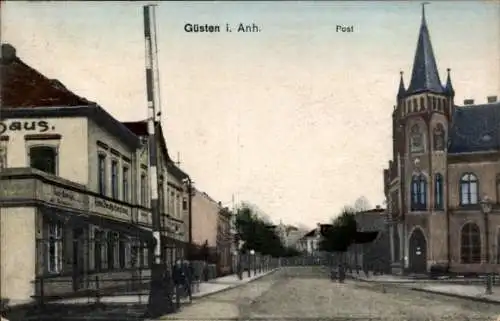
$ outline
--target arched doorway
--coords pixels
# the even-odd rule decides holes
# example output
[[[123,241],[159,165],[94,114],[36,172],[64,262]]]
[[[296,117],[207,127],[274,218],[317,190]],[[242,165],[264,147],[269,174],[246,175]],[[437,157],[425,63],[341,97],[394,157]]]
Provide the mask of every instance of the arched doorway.
[[[415,228],[412,233],[410,237],[409,244],[409,271],[413,273],[427,273],[427,246],[425,236],[420,228]]]

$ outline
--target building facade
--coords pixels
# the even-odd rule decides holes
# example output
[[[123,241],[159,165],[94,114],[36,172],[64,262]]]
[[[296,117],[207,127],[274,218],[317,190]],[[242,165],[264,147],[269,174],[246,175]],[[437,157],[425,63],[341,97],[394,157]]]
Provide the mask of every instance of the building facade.
[[[308,232],[303,236],[299,238],[296,244],[296,249],[301,252],[308,255],[312,255],[319,254],[320,250],[320,246],[321,240],[324,234],[327,229],[331,228],[332,224],[322,224],[318,223],[316,228]]]
[[[217,245],[217,235],[219,218],[219,214],[222,208],[219,203],[214,200],[206,193],[193,188],[192,207],[192,224],[191,228],[193,245],[195,245],[208,251],[204,256],[210,256],[212,261],[215,261]],[[216,262],[211,262],[215,264]]]
[[[13,305],[32,301],[43,292],[47,296],[60,296],[96,287],[95,278],[99,279],[100,287],[121,286],[116,279],[127,280],[148,275],[152,254],[152,218],[150,209],[147,142],[109,114],[100,106],[76,95],[59,82],[45,77],[18,58],[15,49],[9,45],[2,45],[1,71],[2,75],[1,89],[2,107],[0,126],[1,157],[0,222],[0,272],[1,296]],[[175,220],[166,224],[174,227],[179,220],[180,230],[184,231],[181,223],[182,211],[176,211]],[[181,174],[173,174],[176,187],[180,186]]]
[[[169,155],[164,136],[162,126],[158,122],[156,130],[157,134],[158,158],[158,183],[159,205],[161,220],[162,247],[168,264],[180,259],[185,259],[187,254],[190,234],[189,218],[190,200],[189,194],[190,184],[190,177],[176,165]],[[147,127],[147,121],[141,121],[137,122],[124,122],[123,124],[131,131],[139,137],[141,141],[147,141],[148,136]],[[147,167],[143,166],[140,179],[148,182],[147,171]],[[145,202],[149,202],[148,189],[140,192],[144,198]],[[142,154],[147,158],[149,154],[146,145]]]
[[[484,272],[485,268],[494,268],[497,272],[500,261],[500,218],[499,214],[500,188],[499,134],[500,106],[495,96],[487,97],[487,103],[476,105],[470,100],[466,100],[463,106],[457,106],[449,68],[446,83],[441,82],[425,16],[423,12],[411,77],[408,88],[404,84],[402,73],[396,101],[392,114],[393,142],[393,155],[388,167],[384,172],[384,188],[388,204],[390,240],[392,265],[395,272],[427,272],[433,266],[443,266],[457,272]],[[493,211],[486,217],[481,210],[481,200],[493,200]]]
[[[387,273],[391,273],[391,260],[390,237],[387,224],[386,210],[378,206],[374,209],[355,213],[355,218],[357,225],[357,230],[360,232],[378,232],[378,236],[373,242],[362,244],[352,244],[349,248],[346,254],[347,259],[350,266],[365,269]]]

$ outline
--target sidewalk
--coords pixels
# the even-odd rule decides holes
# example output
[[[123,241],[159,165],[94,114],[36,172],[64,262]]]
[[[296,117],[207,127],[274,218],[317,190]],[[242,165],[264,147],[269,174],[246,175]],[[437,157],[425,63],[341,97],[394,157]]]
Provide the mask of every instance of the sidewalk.
[[[260,278],[277,270],[275,269],[255,275],[254,276],[253,270],[250,279],[245,271],[243,275],[243,279],[239,281],[237,275],[230,275],[199,283],[199,289],[192,294],[193,299],[202,297],[239,286]],[[148,289],[137,293],[120,293],[103,296],[99,298],[99,302],[103,304],[147,304],[149,295]],[[97,303],[97,299],[94,297],[78,297],[76,298],[71,298],[56,300],[47,304],[82,304]]]
[[[485,287],[484,280],[478,279],[469,280],[465,279],[439,279],[435,280],[431,279],[415,279],[407,277],[395,275],[371,275],[367,278],[363,273],[358,276],[356,273],[350,275],[353,279],[365,282],[392,284],[404,286],[416,291],[443,295],[483,302],[496,304],[500,304],[500,287],[496,286],[493,287],[493,294],[489,295],[485,294]]]
[[[422,284],[415,286],[411,287],[412,290],[417,291],[430,293],[443,295],[460,298],[468,299],[476,301],[496,304],[500,304],[500,288],[493,288],[493,294],[489,295],[485,294],[485,285],[471,285],[449,284]]]
[[[13,315],[9,315],[9,320],[53,320],[60,317],[68,318],[69,316],[74,320],[83,320],[83,315],[87,321],[90,318],[97,320],[122,320],[124,313],[132,319],[143,315],[148,301],[148,290],[136,293],[123,293],[101,297],[98,303],[95,298],[89,297],[84,297],[70,298],[52,301],[46,305],[42,316],[36,309],[32,310],[28,307],[17,311]],[[243,275],[243,280],[239,280],[236,275],[231,275],[211,280],[207,282],[203,282],[199,284],[199,291],[193,294],[193,302],[199,299],[213,294],[232,289],[256,280],[272,273],[278,270],[278,268],[254,275],[253,271],[250,279],[245,271]],[[181,304],[189,303],[188,299],[182,299]],[[9,321],[5,318],[0,321]]]

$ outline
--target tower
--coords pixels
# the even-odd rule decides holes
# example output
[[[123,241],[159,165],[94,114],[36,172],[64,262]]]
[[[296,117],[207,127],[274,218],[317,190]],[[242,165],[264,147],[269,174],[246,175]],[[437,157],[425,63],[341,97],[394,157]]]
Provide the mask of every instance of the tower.
[[[402,71],[397,96],[397,104],[393,112],[394,157],[400,159],[400,201],[403,220],[398,229],[399,235],[403,235],[401,257],[406,258],[404,265],[406,269],[417,273],[427,271],[431,264],[446,264],[448,255],[447,235],[448,227],[446,218],[447,144],[447,135],[454,106],[454,92],[450,76],[450,69],[448,69],[447,81],[443,86],[441,82],[426,20],[424,3],[422,7],[422,17],[409,85],[406,89]]]

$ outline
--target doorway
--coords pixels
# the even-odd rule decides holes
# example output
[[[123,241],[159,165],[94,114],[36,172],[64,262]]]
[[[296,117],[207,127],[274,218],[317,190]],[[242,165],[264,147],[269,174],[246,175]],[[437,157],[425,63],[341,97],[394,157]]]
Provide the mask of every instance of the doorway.
[[[427,273],[427,243],[424,234],[420,228],[416,228],[412,233],[409,242],[409,271],[418,274]]]
[[[73,238],[72,251],[73,255],[72,266],[73,286],[73,290],[77,291],[84,288],[85,260],[85,253],[87,249],[83,248],[87,245],[84,243],[85,235],[85,228],[74,228],[73,231]]]

